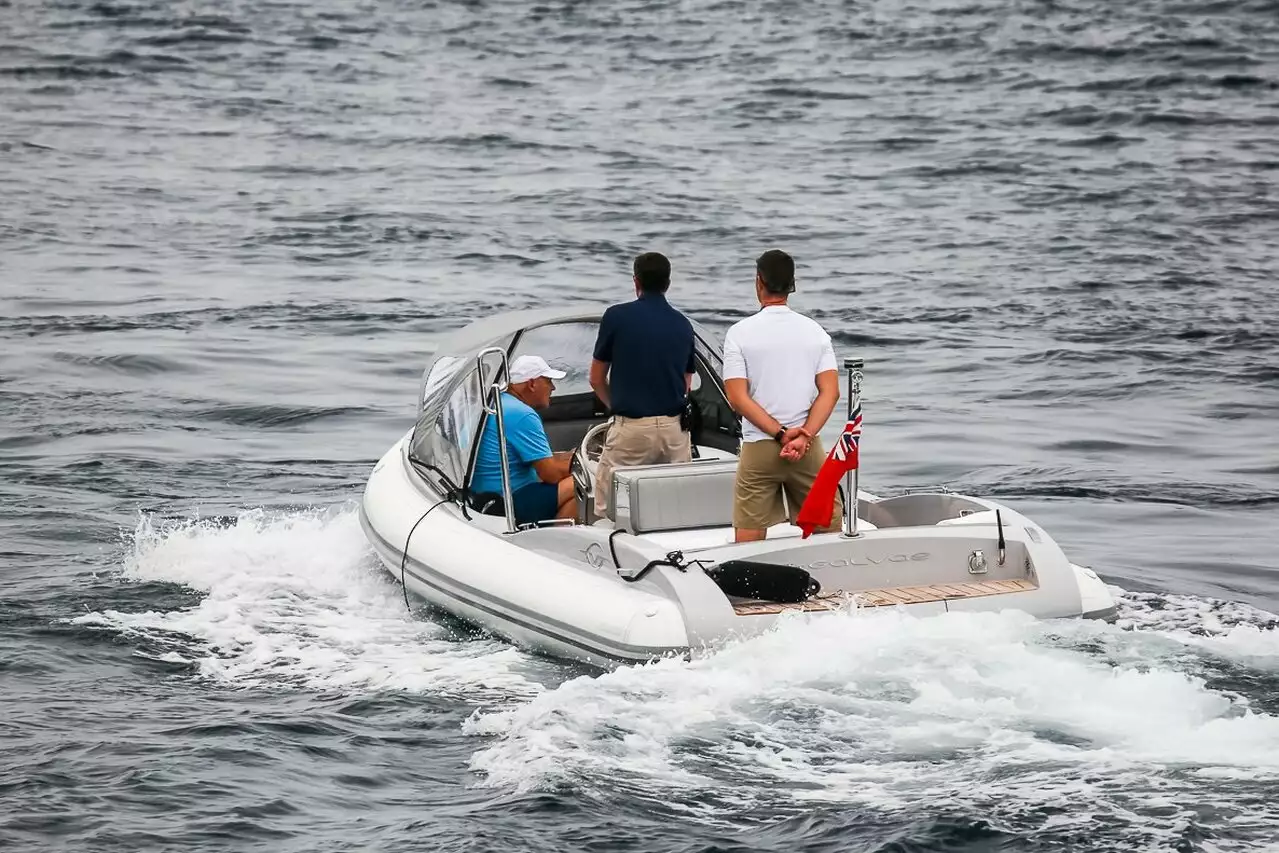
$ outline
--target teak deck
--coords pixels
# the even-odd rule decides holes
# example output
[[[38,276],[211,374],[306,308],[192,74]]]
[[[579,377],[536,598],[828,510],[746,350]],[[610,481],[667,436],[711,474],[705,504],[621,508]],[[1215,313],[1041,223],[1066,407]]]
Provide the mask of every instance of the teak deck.
[[[872,607],[922,603],[1030,591],[1038,588],[1036,583],[1024,579],[1012,579],[859,590],[850,591],[838,590],[820,595],[801,603],[785,603],[745,600],[733,604],[736,615],[756,615],[775,614],[790,610],[815,611],[839,608],[852,601],[858,607]]]

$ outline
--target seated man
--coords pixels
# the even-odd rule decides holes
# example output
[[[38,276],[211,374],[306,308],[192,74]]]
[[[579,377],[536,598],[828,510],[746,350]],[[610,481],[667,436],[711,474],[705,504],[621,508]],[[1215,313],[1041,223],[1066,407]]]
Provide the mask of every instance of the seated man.
[[[572,451],[553,453],[540,417],[535,410],[548,408],[555,379],[562,379],[566,373],[551,368],[543,358],[525,354],[510,362],[508,388],[501,398],[514,517],[517,525],[555,518],[574,518],[576,514],[574,489],[569,467]],[[471,486],[471,494],[492,493],[502,496],[502,475],[496,418],[490,415],[485,424]]]

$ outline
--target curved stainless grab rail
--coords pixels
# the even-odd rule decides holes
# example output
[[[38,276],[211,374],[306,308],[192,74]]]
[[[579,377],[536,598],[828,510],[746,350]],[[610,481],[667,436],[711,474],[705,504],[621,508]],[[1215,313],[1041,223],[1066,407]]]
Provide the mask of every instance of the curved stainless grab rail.
[[[504,389],[503,383],[495,381],[490,384],[489,379],[485,375],[485,357],[495,352],[501,357],[499,373],[509,381],[509,369],[505,350],[500,347],[488,347],[478,353],[476,357],[482,391],[482,407],[487,414],[495,416],[498,433],[499,454],[502,476],[502,494],[508,534],[516,531],[504,423],[504,414],[500,399]]]

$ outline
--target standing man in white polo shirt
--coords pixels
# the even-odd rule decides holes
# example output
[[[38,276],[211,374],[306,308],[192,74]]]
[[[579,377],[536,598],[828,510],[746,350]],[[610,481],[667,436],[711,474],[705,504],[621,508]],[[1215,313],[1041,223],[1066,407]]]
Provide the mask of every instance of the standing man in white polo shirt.
[[[731,326],[725,337],[723,378],[729,403],[742,418],[743,436],[735,484],[733,522],[737,542],[763,540],[769,527],[788,518],[783,493],[789,508],[789,519],[793,524],[826,456],[818,435],[839,399],[839,376],[830,336],[817,322],[788,308],[788,295],[794,291],[794,261],[782,250],[768,250],[758,258],[755,288],[761,311]],[[831,524],[818,532],[838,529],[843,512],[842,502],[837,495]]]

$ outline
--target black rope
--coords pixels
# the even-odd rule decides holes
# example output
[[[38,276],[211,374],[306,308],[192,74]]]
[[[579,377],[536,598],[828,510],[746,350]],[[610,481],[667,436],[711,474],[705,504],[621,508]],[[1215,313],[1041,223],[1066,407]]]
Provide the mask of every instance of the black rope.
[[[441,481],[448,490],[457,490],[451,480],[443,470],[437,466],[420,459],[411,454],[408,457],[410,463],[417,467],[430,471],[438,475]]]
[[[689,566],[696,565],[700,567],[705,571],[705,566],[711,564],[713,561],[701,560],[685,561],[681,551],[676,550],[668,553],[665,558],[652,560],[635,574],[631,576],[622,575],[623,580],[633,583],[641,579],[648,571],[657,566],[662,565],[675,568],[682,572],[686,572]]]
[[[469,495],[469,489],[461,489],[455,485],[446,473],[439,467],[419,459],[410,454],[409,461],[420,474],[424,470],[435,473],[440,481],[434,485],[444,495],[446,500],[457,500],[463,497],[461,509],[464,517],[469,521],[470,517],[467,511],[467,499]],[[427,479],[424,474],[422,479]]]
[[[1005,551],[1006,545],[1000,510],[996,508],[996,517],[998,532],[998,536],[999,564],[1003,565],[1005,558]]]
[[[427,509],[411,528],[407,536],[402,554],[401,567],[401,575],[402,589],[406,606],[410,613],[413,612],[408,597],[406,579],[406,565],[408,557],[408,549],[410,540],[418,525],[429,515],[432,510],[445,503],[449,502],[450,498],[444,498]]]
[[[624,532],[622,529],[616,529],[611,532],[608,538],[608,542],[613,561],[614,561],[616,570],[621,568],[614,542],[615,537]]]
[[[678,569],[682,572],[686,572],[689,566],[697,565],[704,570],[707,565],[712,565],[714,561],[702,560],[685,561],[681,551],[676,550],[668,553],[665,558],[652,560],[632,576],[620,575],[624,581],[633,583],[641,579],[649,571],[660,564]],[[616,569],[620,571],[622,567],[619,560],[614,542],[615,537],[627,531],[616,529],[609,534],[608,541],[611,554]]]

